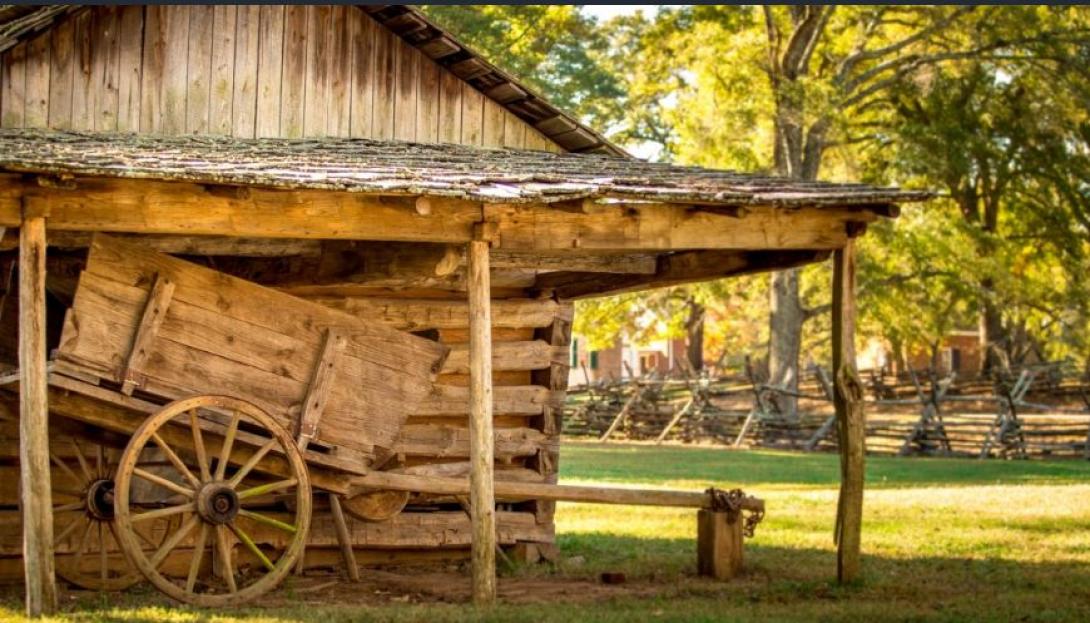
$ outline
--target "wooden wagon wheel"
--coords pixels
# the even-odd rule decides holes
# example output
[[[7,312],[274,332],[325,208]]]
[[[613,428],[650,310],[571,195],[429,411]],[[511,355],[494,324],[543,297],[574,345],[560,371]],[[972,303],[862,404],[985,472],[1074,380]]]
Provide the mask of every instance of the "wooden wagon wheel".
[[[274,588],[289,573],[305,544],[311,516],[311,491],[306,465],[291,436],[268,414],[248,402],[224,396],[199,396],[170,403],[147,419],[134,434],[120,460],[116,481],[116,523],[121,545],[142,574],[165,594],[185,603],[210,607],[229,606],[249,601]],[[143,522],[171,516],[181,517],[180,527],[152,554],[140,548],[135,528]],[[133,481],[149,483],[158,494],[159,504],[151,511],[128,504]],[[158,449],[174,468],[170,478],[136,467],[143,451]],[[188,550],[188,563],[179,576],[171,576],[164,565],[174,551],[180,556]],[[293,510],[285,510],[279,497],[291,493]],[[232,540],[243,546],[237,561],[233,555]]]
[[[51,462],[58,468],[53,487],[55,536],[56,572],[62,578],[72,584],[85,589],[111,591],[125,589],[141,581],[142,577],[137,569],[129,564],[119,544],[115,524],[114,501],[116,453],[103,444],[70,436],[59,435],[52,438]],[[158,546],[154,539],[167,531],[171,519],[163,519],[146,526],[140,533],[140,547],[153,552]]]

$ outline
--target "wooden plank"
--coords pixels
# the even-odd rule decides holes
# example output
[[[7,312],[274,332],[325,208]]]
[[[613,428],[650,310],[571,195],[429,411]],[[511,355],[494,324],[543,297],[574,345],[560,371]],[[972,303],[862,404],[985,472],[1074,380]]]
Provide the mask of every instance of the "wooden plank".
[[[742,571],[743,563],[743,520],[739,513],[731,513],[700,509],[697,516],[697,535],[698,571],[700,575],[721,580],[731,579]]]
[[[525,138],[527,125],[512,113],[505,110],[503,115],[504,119],[504,129],[503,146],[508,148],[521,149],[525,146]]]
[[[94,91],[92,110],[94,115],[93,126],[94,131],[112,132],[117,130],[117,117],[119,105],[118,80],[120,49],[120,12],[118,7],[97,7],[93,12],[91,48],[92,52],[92,79]]]
[[[394,47],[396,74],[394,94],[394,138],[398,140],[413,141],[416,136],[416,129],[419,77],[419,67],[422,55],[398,37]]]
[[[464,426],[428,424],[417,425],[411,422],[402,427],[394,447],[396,453],[412,457],[447,458],[456,458],[469,459],[469,430]],[[497,461],[511,461],[520,457],[532,457],[544,450],[558,452],[559,445],[541,432],[529,427],[503,428],[496,427],[495,432],[495,457]]]
[[[485,99],[483,95],[467,83],[462,84],[462,123],[461,144],[477,146],[483,145],[484,103]]]
[[[653,254],[591,255],[577,255],[570,253],[544,254],[538,253],[526,254],[497,251],[493,253],[492,267],[497,268],[533,268],[539,272],[561,271],[648,275],[656,275],[658,255]]]
[[[93,11],[85,11],[76,14],[73,18],[74,23],[75,63],[72,90],[72,129],[90,131],[94,128],[95,109],[95,96],[93,66]]]
[[[308,5],[306,9],[307,23],[305,81],[305,96],[303,126],[303,136],[328,136],[329,107],[331,95],[330,80],[332,35],[331,6]]]
[[[28,43],[26,64],[25,105],[25,126],[31,128],[47,128],[49,109],[49,94],[51,75],[51,39],[50,32],[47,31],[31,39]]]
[[[256,84],[257,96],[254,133],[257,138],[280,136],[283,57],[285,46],[285,6],[261,5],[260,10],[258,57],[256,71]],[[240,121],[236,113],[236,133],[246,127],[245,121]]]
[[[351,28],[348,22],[348,14],[360,12],[354,7],[345,5],[335,5],[333,9],[330,32],[332,37],[329,58],[329,70],[330,90],[327,126],[327,133],[331,136],[346,137],[350,135],[351,104],[351,74],[353,69],[350,63],[351,57]]]
[[[344,298],[304,297],[362,318],[369,318],[395,328],[414,331],[468,326],[470,315],[466,302],[429,299],[401,299],[374,297],[362,298]],[[492,316],[493,327],[538,327],[550,324],[556,311],[557,303],[551,300],[521,299],[500,299],[492,302]]]
[[[2,55],[2,84],[0,84],[0,127],[7,128],[23,128],[25,121],[25,95],[27,43],[23,42],[11,48]]]
[[[571,332],[574,310],[570,303],[559,306],[553,323],[546,327],[535,329],[535,337],[552,348],[552,358],[548,368],[536,370],[531,373],[531,382],[547,388],[550,393],[550,400],[545,404],[540,418],[531,419],[530,424],[558,443],[563,426],[564,402],[569,377]],[[542,474],[546,482],[556,484],[558,477],[560,457],[558,452],[543,451],[531,458],[528,464]],[[537,522],[552,526],[555,513],[555,502],[544,500],[535,500],[532,504]]]
[[[346,337],[335,329],[326,329],[319,357],[313,368],[307,391],[307,395],[302,404],[302,410],[295,435],[302,445],[304,439],[309,440],[316,438],[320,420],[327,404],[339,361],[346,345]]]
[[[75,45],[74,36],[74,21],[70,19],[63,19],[52,29],[51,40],[49,98],[48,126],[55,129],[66,130],[71,128],[72,118],[72,99],[73,79],[75,67],[73,58]]]
[[[415,124],[416,128],[415,140],[419,142],[433,143],[438,142],[439,122],[439,75],[440,67],[426,58],[421,58],[419,64],[419,82],[416,107],[417,115]]]
[[[362,11],[349,11],[348,16],[351,38],[350,87],[351,95],[350,136],[368,138],[372,136],[373,113],[374,61],[374,44],[377,26],[373,20],[365,16]]]
[[[209,96],[208,133],[229,136],[233,134],[236,79],[241,79],[241,68],[237,66],[236,51],[239,41],[237,41],[238,19],[238,7],[231,5],[213,5],[211,56],[211,72],[209,78]],[[243,13],[248,8],[257,11],[256,7],[242,7]]]
[[[496,597],[496,571],[495,567],[496,525],[494,487],[494,453],[492,369],[491,300],[489,257],[490,243],[484,240],[473,240],[467,246],[470,342],[469,355],[471,384],[469,389],[470,457],[470,515],[473,528],[471,567],[473,602],[479,605],[492,604]]]
[[[144,8],[144,28],[140,84],[140,123],[139,127],[142,132],[157,132],[161,128],[162,92],[161,86],[165,64],[167,19],[165,6],[150,5]]]
[[[384,28],[376,27],[374,41],[374,87],[372,101],[372,138],[383,140],[394,138],[394,106],[396,70],[396,62],[395,47],[396,35]]]
[[[260,59],[261,11],[263,7],[252,5],[239,5],[237,9],[234,39],[233,93],[229,95],[231,102],[231,119],[226,129],[227,134],[244,138],[255,138],[256,132],[258,97],[258,70]],[[274,44],[279,52],[283,43],[278,39]],[[217,89],[213,90],[215,98]]]
[[[495,387],[492,391],[492,411],[498,415],[507,415],[530,416],[541,415],[545,406],[553,399],[554,395],[548,388],[536,385]],[[472,409],[471,387],[462,387],[447,385],[436,385],[432,390],[412,411],[412,417],[448,416],[464,418]]]
[[[191,5],[189,9],[190,20],[187,70],[188,74],[188,82],[185,101],[185,133],[208,134],[210,129],[210,99],[215,9],[213,5]]]
[[[129,396],[139,384],[137,377],[142,367],[153,351],[153,341],[164,319],[174,291],[174,284],[168,279],[157,277],[153,284],[135,333],[130,351],[119,379],[122,384],[121,392]]]
[[[557,352],[562,360],[565,353],[559,353],[553,346],[542,340],[533,340],[529,341],[497,341],[493,343],[493,371],[534,370],[548,368],[557,357]],[[468,342],[449,344],[451,350],[442,370],[442,374],[469,374]]]
[[[445,69],[441,69],[440,73],[439,94],[439,122],[438,141],[444,143],[459,143],[462,135],[462,81],[453,74]]]
[[[490,99],[484,97],[483,104],[483,115],[482,142],[483,146],[496,148],[503,147],[505,123],[505,109]]]
[[[282,59],[280,123],[279,135],[288,138],[298,138],[304,135],[304,110],[306,94],[306,80],[308,63],[307,54],[307,7],[298,5],[284,6],[284,43]]]
[[[841,479],[836,526],[834,537],[837,544],[837,579],[843,583],[855,580],[860,572],[860,546],[864,489],[865,445],[865,420],[863,410],[863,388],[856,369],[855,332],[855,267],[854,240],[848,239],[842,249],[834,251],[833,282],[832,330],[833,367],[835,375],[834,407],[837,415],[841,474]]]
[[[131,5],[120,8],[119,28],[118,75],[117,91],[118,97],[117,130],[123,132],[136,132],[140,130],[142,97],[141,92],[142,70],[142,50],[144,15],[144,7],[137,5]]]
[[[46,273],[45,263],[46,255],[45,219],[40,216],[26,218],[20,230],[19,282],[19,366],[22,373],[20,392],[20,453],[26,597],[26,614],[35,617],[54,612],[57,606],[57,596],[54,576],[52,492],[49,453],[45,283]]]
[[[321,253],[321,242],[312,240],[271,239],[265,238],[240,238],[212,236],[147,235],[113,234],[123,240],[128,239],[160,252],[175,255],[260,257],[274,257],[293,256],[318,257]],[[82,249],[90,246],[93,234],[89,232],[67,231],[58,231],[50,234],[50,246],[55,248],[72,249]],[[0,251],[9,250],[0,243]]]
[[[160,102],[158,131],[165,134],[181,134],[185,132],[187,120],[187,96],[189,83],[190,5],[169,5],[162,8],[160,15],[164,34],[163,68],[159,82],[160,94]]]

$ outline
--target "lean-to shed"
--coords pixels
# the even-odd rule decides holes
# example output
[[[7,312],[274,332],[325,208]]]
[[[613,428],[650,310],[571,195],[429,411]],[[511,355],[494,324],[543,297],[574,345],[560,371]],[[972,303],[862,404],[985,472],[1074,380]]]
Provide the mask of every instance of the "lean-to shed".
[[[451,347],[433,392],[411,412],[392,451],[371,466],[425,474],[473,474],[477,541],[487,545],[490,520],[501,545],[553,541],[552,501],[491,502],[490,479],[554,483],[561,458],[559,409],[566,387],[572,299],[802,265],[836,255],[835,339],[846,481],[840,533],[846,576],[856,565],[862,455],[862,422],[852,394],[852,239],[878,218],[896,216],[897,204],[918,195],[862,185],[818,183],[643,162],[633,158],[470,50],[411,8],[399,6],[144,6],[115,7],[11,7],[0,9],[0,227],[7,229],[0,243],[0,360],[22,371],[21,405],[7,400],[0,487],[0,577],[22,576],[23,532],[42,525],[49,508],[27,502],[26,483],[48,479],[49,465],[41,462],[47,391],[27,376],[47,364],[32,330],[17,338],[15,317],[45,319],[43,339],[53,349],[93,232],[105,232],[385,325],[439,341]],[[455,500],[417,495],[403,512],[385,522],[352,522],[351,538],[362,560],[431,559],[463,554],[473,540],[474,526]],[[334,528],[316,517],[307,555],[315,562],[336,557]],[[44,573],[42,542],[27,538],[27,574]],[[22,457],[25,523],[20,524],[16,457]],[[44,260],[44,285],[30,274]]]

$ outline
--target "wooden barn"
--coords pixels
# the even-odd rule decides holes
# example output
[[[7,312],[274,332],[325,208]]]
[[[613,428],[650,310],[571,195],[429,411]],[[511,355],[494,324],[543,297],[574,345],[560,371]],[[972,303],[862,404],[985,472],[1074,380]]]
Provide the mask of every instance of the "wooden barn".
[[[523,551],[552,541],[573,299],[835,260],[835,334],[845,480],[838,532],[844,576],[854,575],[862,500],[862,415],[852,361],[853,238],[918,195],[862,185],[815,183],[638,161],[473,52],[409,6],[45,6],[0,8],[0,578],[27,580],[30,613],[50,609],[55,566],[62,575],[86,575],[84,549],[106,588],[122,585],[133,535],[163,547],[133,561],[149,579],[186,547],[177,591],[194,591],[195,577],[217,557],[214,573],[235,593],[230,557],[251,555],[281,579],[288,566],[465,558],[472,544],[477,595],[489,596],[494,542]],[[137,482],[130,496],[118,496],[119,531],[99,516],[72,529],[56,515],[79,505],[59,498],[83,470],[130,492],[130,474],[175,495],[137,513]],[[185,478],[172,480],[137,465],[133,444],[159,444],[160,468],[173,464]],[[267,478],[246,493],[211,487],[268,459]],[[249,494],[296,514],[296,524],[233,506]],[[135,528],[197,510],[157,536]],[[197,445],[168,425],[189,412]],[[265,495],[297,487],[292,505]],[[208,463],[202,433],[224,456]],[[252,519],[249,533],[220,515]]]

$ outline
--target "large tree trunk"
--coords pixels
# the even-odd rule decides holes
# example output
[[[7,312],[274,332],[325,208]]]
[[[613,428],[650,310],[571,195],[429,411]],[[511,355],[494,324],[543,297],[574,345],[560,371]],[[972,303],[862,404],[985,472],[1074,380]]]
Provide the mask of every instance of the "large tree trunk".
[[[687,359],[693,370],[698,371],[702,370],[704,366],[704,340],[705,306],[690,298],[688,302],[689,308],[689,313],[686,323],[687,336],[686,351]]]
[[[774,273],[771,280],[770,295],[770,314],[769,318],[770,334],[768,359],[769,377],[769,384],[783,387],[794,392],[798,387],[798,366],[801,338],[801,332],[805,317],[799,294],[799,269],[791,269]],[[792,396],[780,395],[777,400],[783,414],[792,420],[797,417],[797,400]]]
[[[996,371],[1001,371],[1006,367],[1003,355],[1009,346],[1007,333],[1003,323],[1002,313],[995,299],[992,280],[986,278],[981,281],[982,297],[979,336],[982,354],[981,361],[981,373],[986,374]]]

